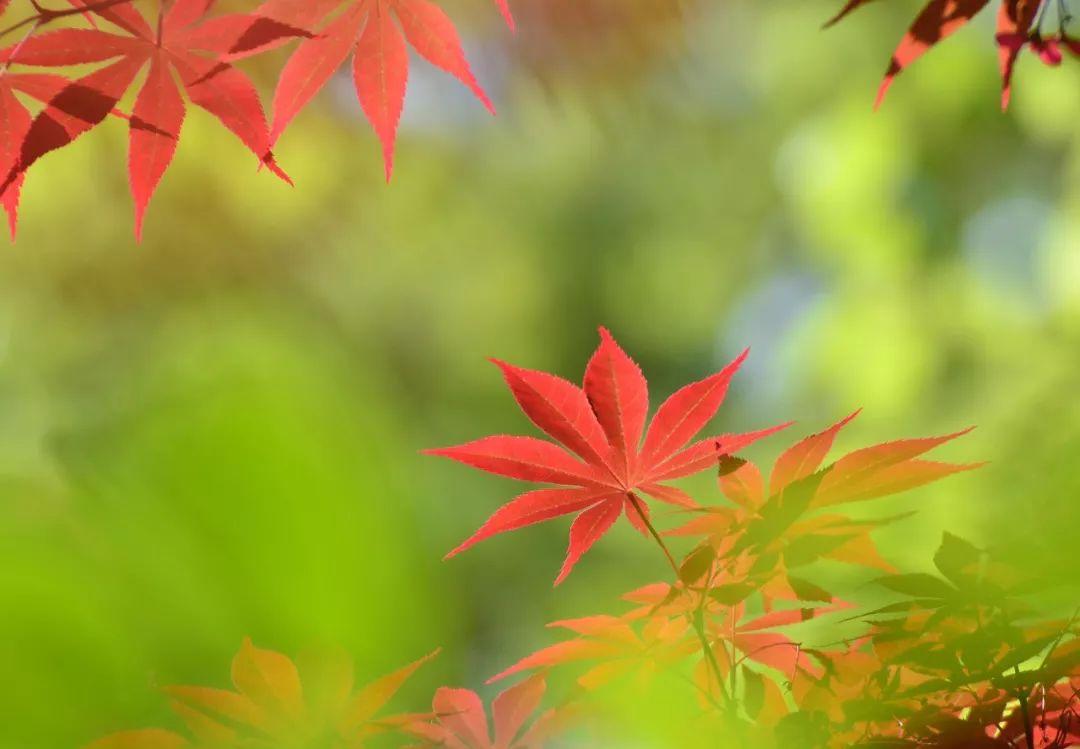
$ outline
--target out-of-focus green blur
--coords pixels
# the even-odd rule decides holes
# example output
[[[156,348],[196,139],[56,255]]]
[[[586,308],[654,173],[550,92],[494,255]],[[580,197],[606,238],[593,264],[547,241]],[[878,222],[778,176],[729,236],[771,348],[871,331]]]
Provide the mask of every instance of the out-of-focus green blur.
[[[890,506],[920,513],[881,535],[887,557],[922,570],[944,530],[1009,548],[1016,560],[1064,581],[1075,576],[1080,400],[1080,66],[1070,59],[1057,71],[1023,60],[1010,113],[1000,113],[990,13],[902,75],[879,113],[870,106],[892,48],[920,4],[901,0],[872,5],[826,33],[819,28],[839,3],[819,0],[687,4],[681,17],[659,0],[520,0],[520,35],[511,37],[485,0],[452,3],[477,71],[501,110],[494,120],[451,80],[416,61],[392,186],[383,184],[378,148],[343,75],[296,123],[277,148],[295,190],[256,170],[246,150],[203,113],[190,113],[176,160],[150,208],[143,245],[132,243],[123,123],[113,121],[35,167],[26,183],[19,242],[3,251],[0,311],[0,700],[2,749],[72,748],[118,728],[174,724],[158,686],[180,683],[223,685],[241,637],[288,653],[318,642],[344,645],[371,678],[442,645],[446,652],[403,694],[401,707],[422,711],[438,683],[478,685],[489,675],[550,640],[546,620],[619,610],[617,594],[666,576],[662,558],[623,526],[603,541],[557,591],[550,587],[564,550],[566,524],[556,523],[487,542],[445,564],[440,558],[519,487],[418,453],[420,449],[496,433],[532,433],[486,355],[578,379],[603,323],[645,367],[655,401],[753,347],[718,421],[721,430],[745,430],[795,418],[800,424],[750,452],[765,461],[794,439],[863,406],[840,447],[980,425],[941,455],[990,465],[905,496]],[[694,709],[685,692],[655,691],[651,710],[624,711],[616,747],[689,746],[671,728]],[[719,498],[706,476],[690,484],[703,502]],[[254,65],[267,89],[281,58]]]

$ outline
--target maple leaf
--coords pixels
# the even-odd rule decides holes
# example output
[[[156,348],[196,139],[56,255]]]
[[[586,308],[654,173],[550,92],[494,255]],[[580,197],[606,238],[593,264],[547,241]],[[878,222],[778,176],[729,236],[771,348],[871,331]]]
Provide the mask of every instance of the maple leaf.
[[[525,436],[492,436],[454,447],[429,450],[425,453],[444,456],[485,471],[525,481],[559,485],[566,488],[536,490],[522,494],[498,510],[475,534],[447,555],[452,556],[489,537],[568,514],[578,514],[571,527],[568,552],[555,584],[563,582],[578,560],[614,525],[623,512],[638,530],[647,534],[647,507],[638,494],[683,507],[697,506],[687,494],[665,482],[690,475],[715,464],[717,450],[728,455],[788,425],[747,433],[711,437],[685,446],[715,415],[725,396],[730,380],[746,356],[746,351],[721,371],[677,391],[660,406],[646,432],[645,427],[649,405],[647,383],[640,369],[604,328],[600,329],[601,343],[586,367],[583,388],[549,373],[524,369],[494,359],[519,406],[533,423],[559,444]]]
[[[458,79],[494,114],[494,107],[471,71],[454,24],[440,7],[429,0],[270,0],[258,10],[259,15],[289,23],[298,23],[305,19],[316,24],[341,8],[340,13],[321,28],[318,35],[300,44],[283,69],[274,96],[271,143],[276,142],[289,124],[322,88],[351,54],[354,87],[361,106],[382,144],[386,178],[392,175],[395,142],[409,75],[408,43],[427,61]]]
[[[435,717],[434,721],[416,724],[409,729],[424,740],[423,746],[450,749],[541,749],[552,735],[562,727],[561,713],[553,708],[541,714],[525,729],[529,719],[537,712],[546,688],[546,682],[542,676],[534,676],[500,693],[493,701],[491,708],[494,730],[492,734],[482,700],[472,690],[443,687],[437,690],[434,696],[432,706]]]
[[[93,12],[124,33],[115,33],[98,29],[65,28],[30,37],[14,47],[0,51],[0,62],[49,67],[108,62],[105,66],[72,81],[48,100],[46,106],[34,119],[22,138],[18,162],[5,171],[6,178],[0,191],[9,190],[38,158],[71,142],[103,121],[113,110],[143,69],[148,70],[129,119],[129,181],[135,204],[135,236],[140,237],[146,207],[174,155],[186,109],[177,77],[191,102],[212,114],[241,140],[275,174],[288,181],[271,152],[266,119],[257,93],[251,81],[228,61],[259,50],[280,40],[308,34],[304,30],[242,14],[219,17],[211,24],[203,22],[214,0],[173,0],[154,28],[132,4],[99,5]]]
[[[256,647],[246,638],[231,664],[232,690],[197,686],[169,686],[162,690],[170,697],[172,709],[185,724],[196,745],[235,749],[258,746],[303,746],[333,738],[335,745],[359,747],[372,736],[402,731],[425,717],[414,713],[379,717],[379,713],[416,670],[437,655],[437,651],[355,690],[353,668],[349,659],[338,652],[307,654],[297,663],[283,654]],[[116,733],[94,743],[86,749],[177,749],[192,746],[182,735],[156,729]]]

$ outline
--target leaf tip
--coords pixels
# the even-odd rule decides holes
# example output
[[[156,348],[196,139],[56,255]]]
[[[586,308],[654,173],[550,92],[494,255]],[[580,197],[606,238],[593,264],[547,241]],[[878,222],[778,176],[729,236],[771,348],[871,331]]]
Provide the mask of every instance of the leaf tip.
[[[139,207],[136,212],[134,227],[134,235],[136,244],[141,244],[143,236],[144,216],[144,212],[143,207]]]
[[[15,244],[17,237],[18,219],[16,210],[8,210],[7,213],[10,242]]]
[[[888,92],[895,78],[894,74],[889,74],[882,82],[877,93],[873,107],[873,111],[879,111]]]
[[[444,555],[443,561],[447,561],[455,557],[465,551],[476,543],[473,538],[469,538]]]
[[[279,165],[272,151],[268,150],[261,159],[261,165],[265,165],[272,173],[291,187],[295,187],[295,183],[285,170]]]
[[[951,434],[946,435],[946,440],[950,440],[958,438],[966,435],[974,431],[977,427],[977,425],[971,425]]]

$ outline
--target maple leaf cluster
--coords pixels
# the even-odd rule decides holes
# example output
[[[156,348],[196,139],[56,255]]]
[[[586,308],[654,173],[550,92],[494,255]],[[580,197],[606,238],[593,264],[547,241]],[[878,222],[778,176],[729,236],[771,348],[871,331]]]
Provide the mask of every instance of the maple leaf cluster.
[[[998,50],[1000,75],[1002,79],[1002,109],[1007,108],[1010,101],[1013,73],[1020,54],[1027,48],[1047,66],[1060,66],[1065,53],[1080,57],[1080,39],[1069,35],[1068,26],[1072,19],[1067,0],[999,0],[995,39]],[[930,0],[909,28],[894,52],[879,90],[876,105],[880,105],[896,77],[938,43],[963,28],[989,5],[992,0]],[[848,0],[841,10],[827,25],[835,24],[857,9],[868,4],[872,0]],[[1058,28],[1047,30],[1049,12],[1053,6]]]
[[[500,435],[430,452],[495,474],[551,486],[526,492],[499,509],[454,554],[495,535],[573,514],[567,555],[555,582],[561,582],[622,517],[661,551],[672,572],[669,579],[640,585],[622,596],[625,610],[552,622],[564,638],[526,656],[488,680],[522,679],[495,697],[488,712],[480,696],[468,689],[442,687],[435,691],[429,711],[382,714],[405,682],[432,654],[357,690],[351,664],[342,657],[291,659],[245,641],[232,666],[233,689],[170,686],[164,690],[187,733],[152,728],[112,734],[87,749],[161,749],[323,746],[358,749],[379,736],[396,736],[407,749],[544,749],[576,722],[600,690],[629,679],[648,687],[659,674],[677,674],[691,685],[708,745],[817,748],[1061,749],[1080,746],[1080,608],[1067,618],[1046,613],[1033,601],[1044,585],[1007,567],[997,554],[946,532],[933,560],[934,572],[901,573],[878,551],[873,532],[908,516],[869,517],[853,508],[978,467],[929,459],[926,454],[968,432],[880,443],[828,459],[837,437],[858,412],[784,449],[768,471],[735,453],[786,426],[696,439],[720,407],[745,354],[723,369],[673,393],[649,420],[648,385],[640,369],[604,329],[599,347],[588,363],[581,387],[554,375],[495,361],[521,410],[551,439]],[[823,566],[840,564],[870,573],[876,595],[864,606],[819,581]],[[702,504],[670,482],[706,470],[715,472],[722,503]],[[572,692],[553,707],[542,709],[550,672],[572,674]],[[671,506],[678,521],[661,530],[650,500]],[[672,546],[690,539],[690,547],[679,559]]]
[[[382,143],[387,180],[392,172],[394,145],[409,75],[409,45],[419,56],[463,82],[491,112],[495,109],[472,73],[453,22],[432,0],[267,0],[249,13],[216,12],[217,0],[161,0],[143,5],[132,0],[68,0],[70,7],[50,10],[31,0],[33,13],[0,30],[0,35],[22,33],[22,39],[0,50],[0,197],[15,236],[19,194],[29,168],[45,155],[68,144],[110,119],[127,120],[129,132],[129,181],[135,205],[135,234],[141,236],[145,211],[176,150],[189,103],[209,112],[255,155],[258,166],[292,184],[272,150],[288,125],[348,60],[359,103]],[[235,63],[294,41],[299,41],[278,79],[269,120],[255,85]],[[39,70],[97,65],[90,73],[62,75]],[[133,88],[138,88],[131,111],[122,111],[121,104]],[[0,19],[10,18],[14,5],[0,1]],[[506,0],[496,0],[508,23],[514,23]],[[75,22],[83,25],[52,28],[58,22]],[[23,104],[24,97],[37,109],[35,114]]]
[[[940,575],[899,573],[877,550],[872,532],[907,515],[869,518],[846,509],[979,467],[926,459],[926,453],[968,432],[893,441],[862,448],[827,462],[836,437],[857,412],[783,450],[768,473],[734,453],[787,425],[749,433],[716,435],[687,445],[716,412],[745,354],[721,371],[676,392],[660,406],[647,430],[648,386],[639,368],[604,329],[600,344],[587,366],[582,385],[496,361],[518,404],[533,423],[559,444],[530,437],[495,436],[432,452],[489,472],[531,482],[559,485],[524,493],[503,507],[452,554],[496,534],[574,513],[569,548],[557,584],[622,515],[659,547],[672,570],[672,580],[647,584],[624,595],[628,611],[559,621],[549,625],[571,636],[533,653],[490,679],[576,667],[578,686],[587,693],[631,675],[647,681],[660,671],[688,671],[706,714],[715,718],[716,737],[727,736],[733,745],[790,747],[1080,747],[1080,626],[1075,615],[1066,619],[1044,616],[1026,600],[1041,586],[1007,569],[994,554],[947,533],[933,561]],[[823,562],[853,565],[874,573],[877,587],[902,599],[850,617],[856,606],[812,579]],[[668,481],[709,469],[716,471],[724,505],[700,505]],[[644,497],[675,505],[686,519],[665,531],[657,528]],[[811,622],[858,630],[821,645],[800,632]],[[668,544],[685,537],[697,541],[679,561]]]

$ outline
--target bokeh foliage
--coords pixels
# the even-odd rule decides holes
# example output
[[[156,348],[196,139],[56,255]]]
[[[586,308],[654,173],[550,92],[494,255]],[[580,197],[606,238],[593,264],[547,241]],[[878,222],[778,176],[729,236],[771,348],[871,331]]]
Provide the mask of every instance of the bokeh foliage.
[[[105,127],[39,166],[25,187],[20,241],[2,255],[0,582],[0,700],[15,718],[0,723],[3,749],[75,746],[117,727],[168,722],[155,685],[220,682],[243,635],[287,653],[320,640],[342,644],[373,677],[441,644],[447,652],[417,690],[419,705],[443,680],[474,685],[545,640],[539,622],[591,611],[597,598],[663,566],[625,532],[592,551],[593,563],[554,595],[549,572],[564,542],[561,529],[537,529],[494,542],[446,565],[438,560],[513,491],[509,483],[472,476],[418,455],[418,449],[493,432],[522,432],[487,355],[570,375],[587,359],[598,323],[608,325],[645,367],[659,396],[752,345],[751,359],[734,386],[721,426],[741,431],[796,417],[807,434],[861,405],[866,410],[839,447],[981,425],[948,459],[993,461],[981,471],[907,496],[896,505],[921,512],[882,537],[893,558],[925,564],[945,528],[1011,549],[1017,560],[1053,576],[1071,576],[1069,554],[1077,522],[1080,360],[1080,96],[1080,68],[1021,65],[1011,113],[997,111],[995,60],[985,18],[901,76],[880,113],[869,110],[877,82],[913,7],[901,0],[870,7],[829,32],[817,30],[836,5],[822,0],[686,4],[684,21],[629,12],[596,28],[602,44],[583,43],[523,7],[520,40],[509,37],[489,8],[458,0],[478,70],[502,113],[492,122],[460,92],[419,74],[413,82],[393,186],[384,186],[377,148],[344,82],[298,121],[278,149],[298,188],[280,186],[199,113],[189,119],[183,147],[148,216],[144,244],[133,245],[123,165],[124,127]],[[626,724],[625,731],[659,745],[679,715],[677,698],[656,697],[667,725]],[[707,500],[717,491],[705,478],[693,487]]]

